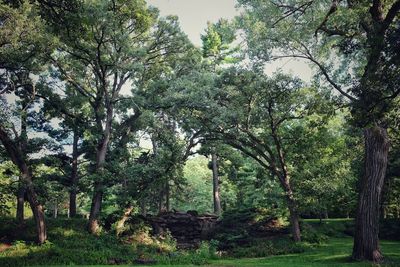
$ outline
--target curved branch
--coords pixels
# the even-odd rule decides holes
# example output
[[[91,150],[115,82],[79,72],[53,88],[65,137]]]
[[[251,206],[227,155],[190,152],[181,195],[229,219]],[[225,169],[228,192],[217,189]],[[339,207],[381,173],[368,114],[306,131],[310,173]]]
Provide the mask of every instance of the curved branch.
[[[323,75],[326,79],[339,93],[347,98],[352,101],[357,101],[357,98],[356,98],[352,96],[348,93],[343,90],[339,85],[335,83],[328,73],[328,72],[325,67],[314,58],[310,55],[290,55],[286,56],[277,56],[273,57],[273,61],[274,59],[287,58],[299,58],[306,59],[314,63],[320,70]]]

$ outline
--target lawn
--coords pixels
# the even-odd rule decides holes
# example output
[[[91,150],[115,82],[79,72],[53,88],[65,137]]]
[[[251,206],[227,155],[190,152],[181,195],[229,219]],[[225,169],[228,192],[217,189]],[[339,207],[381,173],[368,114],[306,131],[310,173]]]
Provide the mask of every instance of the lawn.
[[[385,266],[396,267],[400,266],[400,242],[396,241],[382,241],[381,244],[387,262],[384,264],[378,265],[362,262],[354,262],[350,261],[349,256],[352,246],[352,238],[335,238],[330,240],[325,244],[315,248],[311,248],[305,252],[300,254],[293,254],[260,258],[251,258],[233,259],[215,260],[207,266],[229,267],[240,266],[257,266],[286,267],[290,266],[301,267],[349,266],[356,267],[379,266],[383,267]],[[194,265],[172,265],[175,266],[196,266]],[[164,265],[152,265],[155,266],[166,266]],[[139,267],[144,265],[135,265]]]
[[[264,258],[240,259],[230,260],[220,260],[213,262],[212,266],[265,266],[284,267],[289,266],[304,267],[309,266],[313,267],[334,266],[372,266],[374,264],[357,262],[352,262],[348,259],[351,252],[353,239],[349,237],[350,238],[337,238],[331,239],[325,244],[315,248],[311,248],[305,252],[300,254],[294,254],[275,256]],[[379,266],[400,266],[400,242],[396,241],[382,241],[381,243],[383,252],[387,259],[387,263]]]
[[[9,237],[14,239],[12,248],[0,247],[0,267],[34,266],[36,265],[45,266],[79,265],[84,266],[108,266],[98,264],[107,263],[111,259],[122,259],[126,262],[130,262],[144,253],[145,258],[154,259],[161,263],[182,263],[182,265],[168,265],[172,266],[196,266],[183,263],[198,263],[209,262],[208,266],[219,266],[223,267],[234,266],[284,266],[309,267],[336,266],[374,266],[370,263],[350,261],[349,257],[352,250],[353,238],[343,233],[352,227],[352,220],[324,220],[322,225],[316,220],[304,220],[304,235],[308,233],[316,233],[320,236],[326,236],[320,245],[305,243],[298,245],[302,253],[294,254],[288,247],[291,243],[284,243],[284,250],[275,242],[273,248],[275,253],[287,253],[280,255],[258,258],[244,258],[251,250],[252,255],[266,255],[258,252],[269,251],[267,243],[255,243],[250,251],[244,250],[238,254],[231,254],[241,258],[225,258],[210,260],[213,256],[208,249],[185,254],[180,254],[176,252],[168,253],[168,258],[158,258],[160,247],[145,246],[140,244],[132,245],[121,242],[112,234],[105,234],[98,236],[94,236],[87,233],[84,228],[85,223],[80,219],[48,220],[49,228],[49,242],[42,246],[37,246],[31,243],[17,240],[31,240],[34,236],[34,226],[32,221],[28,221],[25,230],[20,232],[14,232],[15,226],[12,219],[3,219],[0,223],[0,236],[9,233]],[[394,241],[382,240],[381,245],[386,261],[382,266],[394,267],[400,265],[400,241]],[[392,228],[388,227],[387,231],[393,237],[397,237],[397,232],[388,231]],[[167,266],[165,265],[151,265],[155,266]],[[284,241],[282,238],[277,241]]]

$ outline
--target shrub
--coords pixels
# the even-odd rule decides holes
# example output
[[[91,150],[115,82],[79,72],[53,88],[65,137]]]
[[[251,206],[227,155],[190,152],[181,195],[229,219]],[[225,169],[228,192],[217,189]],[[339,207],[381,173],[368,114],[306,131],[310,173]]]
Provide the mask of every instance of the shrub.
[[[296,243],[289,239],[284,238],[279,240],[258,240],[254,242],[248,246],[244,247],[236,247],[229,251],[228,250],[228,255],[236,258],[251,257],[265,257],[275,255],[289,254],[296,253],[303,253],[307,245],[303,243]]]
[[[301,236],[303,242],[307,242],[313,244],[320,244],[328,240],[328,236],[320,232],[312,226],[309,224],[302,224]]]

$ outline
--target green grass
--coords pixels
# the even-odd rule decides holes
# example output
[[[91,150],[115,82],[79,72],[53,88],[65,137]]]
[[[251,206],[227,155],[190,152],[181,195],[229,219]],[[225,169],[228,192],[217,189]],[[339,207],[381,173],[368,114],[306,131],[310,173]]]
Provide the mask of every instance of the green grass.
[[[89,266],[108,266],[99,264],[107,264],[110,258],[116,258],[125,259],[130,262],[144,254],[146,258],[154,258],[160,263],[171,263],[169,266],[196,266],[183,264],[188,263],[200,263],[208,262],[210,266],[230,267],[237,266],[273,266],[279,267],[294,266],[298,267],[347,266],[374,266],[373,264],[364,262],[352,262],[349,257],[352,250],[353,239],[342,232],[349,220],[328,220],[321,224],[313,220],[303,221],[308,225],[312,225],[313,230],[307,229],[327,237],[319,246],[306,243],[299,244],[303,252],[295,254],[286,248],[287,254],[258,258],[241,258],[237,259],[229,258],[212,260],[207,248],[191,253],[180,253],[176,252],[164,254],[160,254],[158,246],[153,248],[140,245],[135,246],[122,243],[114,235],[106,234],[96,237],[88,234],[84,229],[85,221],[80,219],[73,220],[48,220],[49,228],[49,242],[43,246],[37,246],[28,242],[14,240],[13,247],[0,253],[0,266],[10,266],[14,267],[27,265],[34,266],[66,266],[73,263],[77,265],[82,264],[93,264]],[[386,262],[380,266],[391,267],[400,266],[400,241],[381,241],[381,246]],[[28,221],[27,227],[19,234],[15,233],[16,240],[30,240],[34,237],[33,222]],[[4,219],[0,225],[0,235],[15,229],[12,221]],[[268,242],[255,244],[256,251],[267,250]],[[182,263],[182,265],[173,265],[172,263]],[[246,248],[239,248],[246,252]],[[249,255],[247,252],[241,256]],[[253,255],[266,255],[261,253]],[[132,266],[144,266],[142,265],[128,265]],[[155,266],[166,266],[164,265],[151,265]],[[282,238],[277,241],[284,241]]]
[[[326,244],[315,248],[311,248],[307,251],[301,254],[294,254],[275,256],[264,258],[251,258],[237,259],[217,260],[213,261],[209,266],[231,267],[236,266],[261,266],[285,267],[292,266],[301,267],[350,266],[359,267],[378,266],[370,263],[360,262],[354,262],[350,261],[349,256],[352,246],[353,239],[349,238],[336,238],[331,240]],[[386,241],[382,241],[382,249],[386,257],[387,263],[379,265],[382,266],[400,266],[400,242]],[[180,265],[183,266],[194,266],[192,265]],[[159,267],[163,265],[155,265]]]
[[[249,258],[235,259],[213,260],[212,263],[205,266],[232,267],[258,266],[261,267],[265,266],[278,267],[333,267],[340,266],[363,267],[377,266],[384,267],[393,267],[400,266],[400,242],[394,241],[382,241],[381,245],[387,262],[380,265],[375,265],[371,263],[363,262],[354,262],[350,261],[349,256],[351,252],[353,238],[335,238],[329,240],[326,244],[313,248],[311,248],[305,252],[300,254],[293,254],[267,257],[265,258]],[[172,266],[196,266],[194,265],[169,265]],[[132,266],[144,266],[142,265],[129,265]],[[164,265],[151,265],[154,266],[166,266]],[[101,267],[106,265],[97,265]]]
[[[213,262],[212,266],[264,266],[285,267],[290,266],[303,267],[346,266],[362,267],[371,266],[374,264],[362,262],[351,262],[349,258],[351,251],[353,242],[352,238],[346,237],[348,238],[335,238],[331,239],[325,244],[314,248],[310,248],[302,254],[294,254],[275,256],[264,258],[241,259],[227,260],[220,260]],[[379,266],[400,266],[400,242],[394,241],[381,241],[382,250],[388,262]]]

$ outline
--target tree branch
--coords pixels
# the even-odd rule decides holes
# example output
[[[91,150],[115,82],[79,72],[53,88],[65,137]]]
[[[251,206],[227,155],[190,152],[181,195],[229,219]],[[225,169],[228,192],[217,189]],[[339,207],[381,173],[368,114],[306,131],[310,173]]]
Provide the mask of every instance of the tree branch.
[[[393,21],[397,14],[398,16],[400,9],[400,0],[397,0],[391,7],[388,12],[385,18],[383,24],[384,22],[384,28],[387,29]]]

